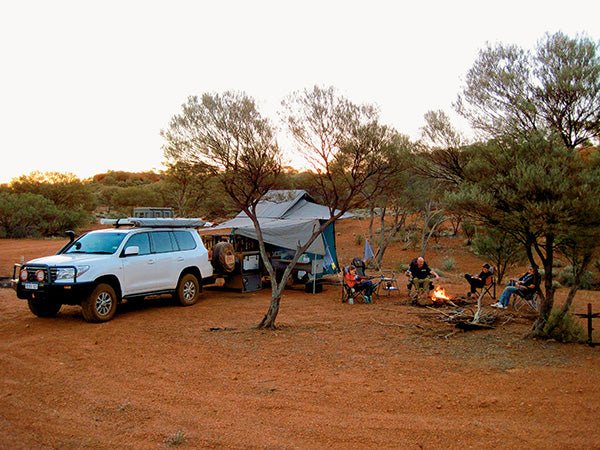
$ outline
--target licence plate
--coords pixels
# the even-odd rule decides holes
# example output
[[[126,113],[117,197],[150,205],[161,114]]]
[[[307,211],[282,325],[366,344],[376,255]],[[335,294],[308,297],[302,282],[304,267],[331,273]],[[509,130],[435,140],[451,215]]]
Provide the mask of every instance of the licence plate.
[[[37,290],[38,288],[38,283],[26,282],[24,285],[25,289],[32,290]]]

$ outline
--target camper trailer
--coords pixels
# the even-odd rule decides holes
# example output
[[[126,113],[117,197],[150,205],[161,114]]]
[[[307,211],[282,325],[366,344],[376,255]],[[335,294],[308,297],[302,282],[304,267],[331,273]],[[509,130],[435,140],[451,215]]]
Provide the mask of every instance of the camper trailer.
[[[317,204],[304,190],[274,190],[267,193],[258,204],[256,209],[269,259],[278,275],[283,273],[291,261],[298,245],[307,242],[314,230],[318,229],[324,221],[329,218],[329,209],[325,206]],[[261,280],[267,274],[261,259],[257,238],[253,223],[245,213],[241,212],[234,218],[215,227],[201,231],[202,238],[211,256],[215,273],[222,275],[225,285],[245,292],[260,289],[262,285]],[[314,292],[316,288],[316,281],[325,275],[338,272],[338,264],[335,246],[335,233],[334,224],[330,224],[301,257],[292,273],[293,281],[306,283],[307,291]]]

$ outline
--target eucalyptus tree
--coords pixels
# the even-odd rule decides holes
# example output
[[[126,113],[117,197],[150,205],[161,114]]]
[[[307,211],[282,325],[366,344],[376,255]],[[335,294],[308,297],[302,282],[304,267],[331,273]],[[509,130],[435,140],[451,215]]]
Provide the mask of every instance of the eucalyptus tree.
[[[396,134],[390,138],[386,151],[386,159],[389,164],[389,170],[385,175],[385,179],[372,182],[367,184],[360,194],[365,197],[369,212],[369,224],[368,229],[369,239],[374,248],[373,264],[377,267],[381,267],[385,252],[396,236],[400,234],[405,227],[407,219],[413,211],[413,206],[409,200],[408,188],[410,175],[408,170],[411,162],[411,150],[414,145],[407,136]]]
[[[202,209],[209,192],[206,187],[210,178],[210,167],[204,162],[190,162],[175,158],[167,157],[172,152],[166,147],[165,152],[167,159],[165,163],[166,169],[164,173],[164,177],[161,183],[160,191],[163,197],[163,204],[174,207],[178,216],[183,217],[190,217],[198,215]]]
[[[421,163],[415,166],[415,171],[423,176],[445,182],[451,187],[458,185],[465,177],[464,168],[468,161],[468,153],[462,151],[469,141],[452,125],[447,114],[441,110],[436,111],[428,111],[424,116],[426,124],[421,128],[420,155]]]
[[[539,317],[534,326],[534,335],[541,335],[553,305],[554,293],[552,266],[555,249],[561,249],[578,262],[578,271],[582,271],[590,260],[585,255],[597,249],[598,213],[598,197],[588,193],[598,192],[597,149],[592,149],[590,158],[582,152],[583,147],[597,141],[600,136],[600,60],[598,43],[582,35],[572,39],[561,32],[543,37],[532,53],[514,45],[489,45],[483,49],[467,75],[466,84],[455,105],[459,113],[469,120],[472,126],[493,140],[477,149],[476,156],[469,164],[469,173],[454,198],[454,205],[493,228],[510,233],[523,244],[531,262],[536,255],[545,268],[545,293]]]
[[[267,255],[263,236],[256,210],[257,205],[263,195],[273,187],[281,171],[281,153],[275,137],[274,129],[269,120],[261,116],[253,99],[244,93],[228,91],[221,94],[204,93],[201,97],[191,96],[183,106],[183,111],[172,118],[167,129],[160,132],[166,141],[165,156],[174,162],[183,161],[198,168],[207,168],[220,179],[223,188],[238,208],[245,212],[252,221],[257,235],[261,257],[272,280],[275,280],[275,271]],[[277,284],[273,283],[273,298],[279,298],[280,294]]]
[[[579,256],[580,266],[578,270],[584,270],[590,259],[581,256],[598,248],[600,225],[600,198],[592,193],[600,192],[600,168],[598,150],[593,150],[591,155],[567,148],[559,136],[549,138],[542,133],[534,133],[522,138],[505,138],[478,145],[478,150],[468,167],[469,175],[456,192],[446,195],[452,207],[488,227],[511,235],[522,244],[530,262],[541,261],[545,272],[544,289],[539,318],[534,324],[533,335],[542,335],[554,302],[553,263],[557,249],[564,248],[570,243],[578,242],[568,247]],[[585,239],[586,245],[581,245],[584,236],[596,236]]]
[[[392,175],[398,170],[397,160],[399,148],[398,133],[393,129],[380,123],[377,110],[371,105],[358,105],[337,93],[333,87],[314,87],[291,93],[282,103],[282,116],[295,143],[295,150],[302,155],[311,167],[313,174],[312,184],[314,188],[315,197],[329,208],[329,217],[321,221],[321,225],[304,245],[298,246],[292,264],[296,262],[314,240],[332,223],[351,209],[363,205],[383,192]],[[271,309],[263,321],[262,326],[272,325],[270,318],[277,312],[278,304],[273,301]],[[289,265],[283,275],[283,284],[290,274],[292,265]]]
[[[253,99],[242,93],[204,94],[201,98],[189,97],[181,114],[174,116],[167,129],[161,132],[166,141],[166,156],[175,161],[183,160],[192,163],[206,163],[221,181],[224,189],[234,202],[253,221],[262,259],[271,279],[271,301],[267,312],[260,323],[259,328],[274,328],[286,282],[299,259],[326,227],[359,201],[359,193],[366,183],[388,170],[383,150],[387,144],[387,128],[379,124],[373,108],[355,105],[335,93],[333,88],[326,89],[316,88],[292,94],[284,103],[287,123],[301,150],[313,163],[317,189],[329,207],[330,215],[306,242],[299,243],[294,256],[281,277],[277,277],[267,255],[259,219],[256,214],[256,206],[263,195],[276,185],[282,169],[282,154],[275,138],[275,130],[270,121],[260,115]]]
[[[515,45],[489,45],[481,50],[476,61],[467,74],[465,87],[455,103],[456,110],[470,121],[471,125],[488,137],[510,134],[523,136],[532,131],[542,131],[558,134],[567,148],[574,148],[591,140],[597,140],[600,134],[600,59],[598,43],[584,36],[573,38],[559,32],[541,39],[533,53]]]

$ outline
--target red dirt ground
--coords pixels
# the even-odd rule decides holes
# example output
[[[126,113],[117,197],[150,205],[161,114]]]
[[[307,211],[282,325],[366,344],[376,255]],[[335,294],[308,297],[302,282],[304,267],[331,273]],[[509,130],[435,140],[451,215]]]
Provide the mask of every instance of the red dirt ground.
[[[254,328],[268,308],[270,289],[248,294],[207,290],[200,303],[188,308],[178,307],[171,299],[151,300],[138,307],[122,305],[114,321],[101,324],[85,323],[78,307],[64,306],[56,319],[41,319],[32,315],[11,289],[0,289],[0,449],[150,448],[434,448],[600,448],[600,368],[599,347],[522,339],[532,324],[531,316],[502,310],[496,329],[464,332],[441,320],[452,308],[429,309],[409,306],[401,277],[401,293],[376,299],[373,305],[340,303],[338,286],[328,285],[322,293],[311,295],[296,287],[285,292],[275,332],[259,331]],[[442,284],[452,297],[467,292],[463,272],[478,272],[481,263],[458,239],[446,238],[431,246],[426,256],[432,267],[441,268],[443,257],[453,257],[457,269],[444,274]],[[56,252],[64,240],[0,240],[0,276],[11,276],[12,263]],[[364,232],[364,223],[352,219],[338,224],[338,249],[343,263],[362,253],[362,247],[354,244],[354,233]],[[397,268],[417,254],[397,244],[385,257],[386,267]],[[588,302],[600,311],[600,292],[584,291],[577,295],[576,312],[584,312]]]

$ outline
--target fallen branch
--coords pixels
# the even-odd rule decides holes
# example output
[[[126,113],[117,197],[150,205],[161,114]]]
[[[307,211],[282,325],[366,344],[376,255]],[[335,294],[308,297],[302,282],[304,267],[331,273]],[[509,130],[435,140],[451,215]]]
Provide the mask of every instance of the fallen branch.
[[[438,309],[428,306],[425,307],[432,310],[433,310],[448,317],[452,318],[452,316],[448,314],[443,312]]]
[[[444,334],[444,339],[447,339],[457,333],[458,331],[455,330],[453,331],[452,332],[445,335]]]

